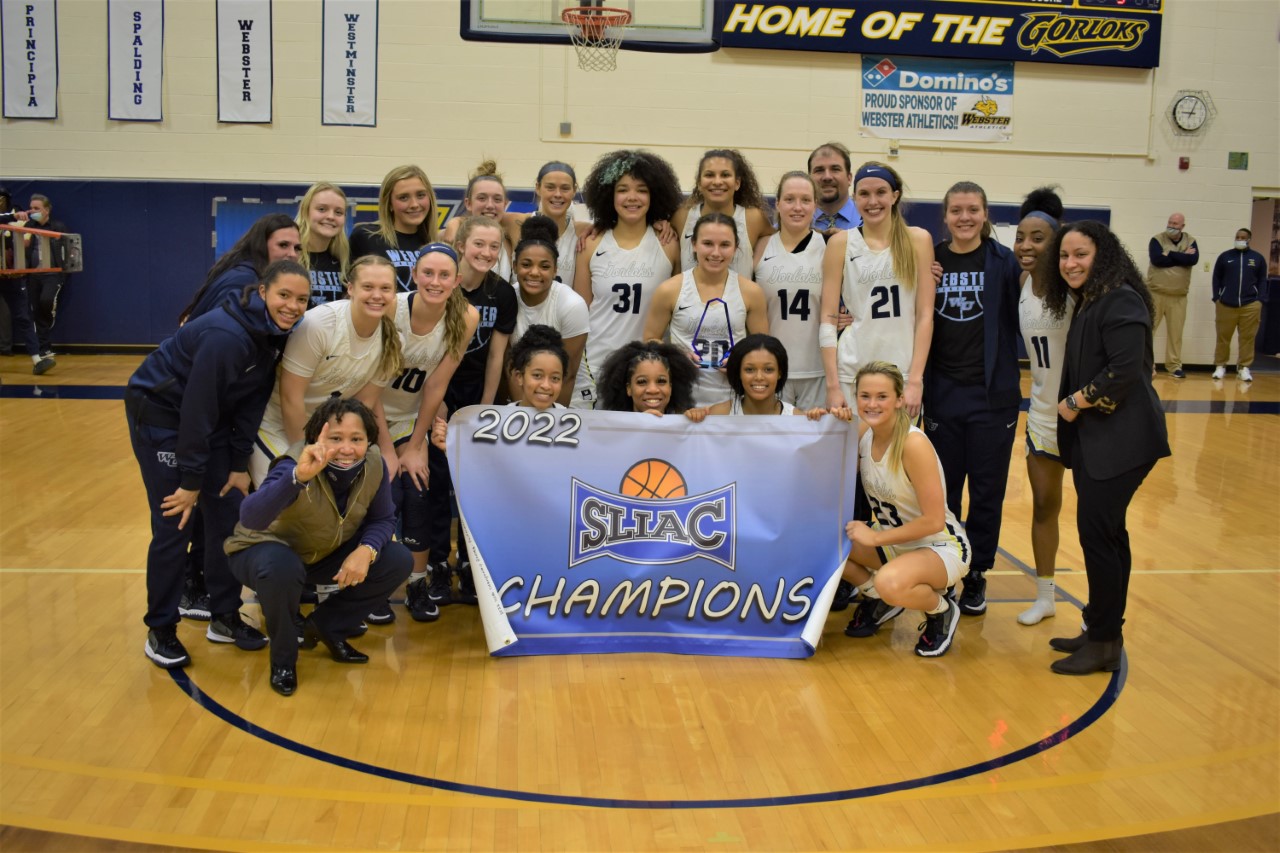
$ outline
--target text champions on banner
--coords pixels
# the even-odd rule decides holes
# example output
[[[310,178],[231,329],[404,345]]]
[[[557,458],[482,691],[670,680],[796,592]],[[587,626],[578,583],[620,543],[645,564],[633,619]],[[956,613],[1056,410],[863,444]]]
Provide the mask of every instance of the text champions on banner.
[[[849,547],[842,528],[853,513],[856,431],[832,417],[816,422],[796,417],[713,417],[698,425],[677,414],[661,418],[627,413],[472,406],[455,413],[449,427],[448,454],[489,650],[495,655],[631,652],[658,652],[798,658],[814,654]]]
[[[164,27],[164,0],[108,0],[107,11],[108,58],[108,116],[111,120],[134,121],[162,121],[162,74]]]
[[[715,34],[722,47],[736,47],[1041,62],[1136,67],[1158,67],[1163,0],[1048,0],[900,0],[862,4],[853,0],[835,3],[799,2],[750,3],[715,0]]]
[[[57,119],[58,57],[56,0],[0,0],[0,26],[3,78],[3,115],[7,118]]]
[[[272,121],[273,80],[272,9],[271,0],[216,0],[217,29],[218,117],[219,122],[268,123]]]
[[[322,35],[322,123],[328,125],[376,126],[377,112],[377,77],[379,36],[378,25],[379,17],[378,0],[324,0]]]
[[[862,57],[862,104],[860,114],[860,128],[864,135],[875,137],[961,141],[1006,141],[1011,137],[1014,82],[1014,64],[1010,62],[980,62],[866,55]]]

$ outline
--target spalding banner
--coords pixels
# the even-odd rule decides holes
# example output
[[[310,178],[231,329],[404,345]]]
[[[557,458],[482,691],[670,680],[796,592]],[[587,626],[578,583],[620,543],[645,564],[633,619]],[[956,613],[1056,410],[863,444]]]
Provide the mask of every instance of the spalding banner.
[[[765,3],[716,0],[714,35],[720,46],[972,59],[987,59],[1135,67],[1158,67],[1163,0],[1032,0],[897,0],[893,2],[808,2],[793,0]]]
[[[818,643],[849,547],[842,527],[853,514],[856,432],[831,416],[814,423],[802,417],[713,417],[697,425],[682,416],[564,410],[546,412],[510,407],[468,407],[455,414],[448,429],[448,457],[471,559],[489,651],[495,655],[650,652],[795,658],[810,657]]]

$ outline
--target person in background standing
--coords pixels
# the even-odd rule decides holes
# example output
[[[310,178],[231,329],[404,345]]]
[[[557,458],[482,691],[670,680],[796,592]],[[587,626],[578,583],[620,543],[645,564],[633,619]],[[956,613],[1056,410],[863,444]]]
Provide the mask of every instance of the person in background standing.
[[[809,173],[818,189],[818,207],[814,215],[813,227],[828,237],[838,231],[854,228],[862,224],[862,217],[850,195],[853,180],[850,152],[843,144],[833,141],[817,147],[809,156],[807,164]]]
[[[1237,376],[1241,381],[1252,382],[1251,367],[1255,353],[1254,345],[1261,318],[1261,288],[1267,277],[1267,264],[1262,255],[1248,247],[1253,232],[1247,228],[1240,228],[1236,233],[1233,249],[1220,255],[1215,264],[1212,282],[1212,299],[1215,304],[1216,338],[1213,379],[1221,380],[1225,375],[1233,335],[1238,331],[1239,341],[1237,364]]]
[[[1166,229],[1152,237],[1148,246],[1150,263],[1146,279],[1155,307],[1153,332],[1158,329],[1162,320],[1167,319],[1165,368],[1173,378],[1185,378],[1181,358],[1181,345],[1186,313],[1186,299],[1190,284],[1192,267],[1200,260],[1195,239],[1185,231],[1185,216],[1181,213],[1174,213],[1169,216]]]

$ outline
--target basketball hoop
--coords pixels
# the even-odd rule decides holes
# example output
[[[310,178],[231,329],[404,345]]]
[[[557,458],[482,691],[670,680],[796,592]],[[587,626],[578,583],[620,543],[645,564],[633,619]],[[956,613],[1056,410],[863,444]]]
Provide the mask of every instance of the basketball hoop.
[[[616,59],[626,28],[631,23],[631,13],[624,9],[596,6],[567,7],[562,13],[562,20],[567,26],[572,43],[576,50],[579,69],[586,71],[615,71]]]

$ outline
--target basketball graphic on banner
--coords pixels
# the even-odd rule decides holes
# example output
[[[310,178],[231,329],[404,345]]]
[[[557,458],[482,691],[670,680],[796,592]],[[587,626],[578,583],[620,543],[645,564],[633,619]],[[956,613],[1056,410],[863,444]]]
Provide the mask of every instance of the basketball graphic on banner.
[[[647,459],[636,463],[625,473],[619,487],[619,493],[631,497],[666,499],[683,497],[687,495],[687,485],[681,473],[667,462],[659,459]]]

